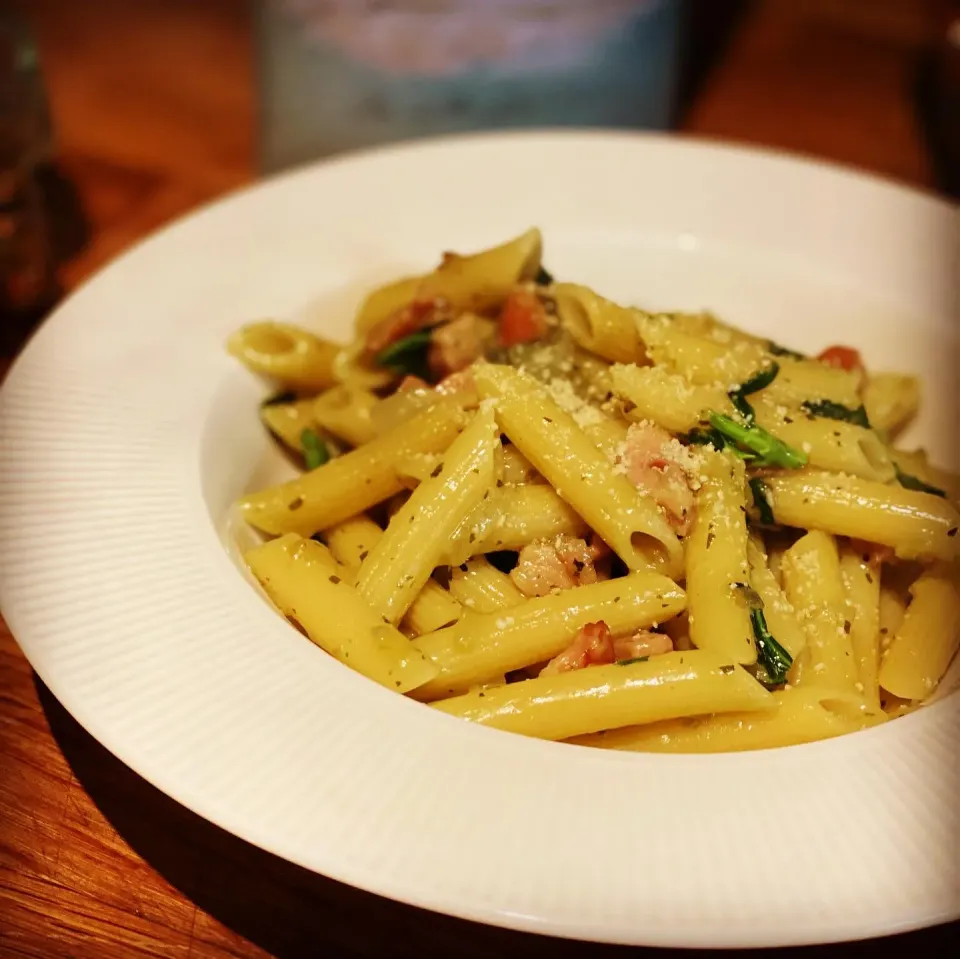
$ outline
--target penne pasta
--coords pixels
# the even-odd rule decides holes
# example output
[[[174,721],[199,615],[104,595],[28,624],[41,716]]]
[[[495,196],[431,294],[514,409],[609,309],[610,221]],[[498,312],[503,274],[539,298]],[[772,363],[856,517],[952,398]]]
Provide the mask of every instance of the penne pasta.
[[[847,606],[836,543],[833,538],[821,532],[809,532],[784,553],[782,568],[785,594],[797,613],[807,639],[802,656],[795,662],[792,682],[798,686],[813,685],[853,694],[857,692],[857,668],[851,641],[852,622],[847,618]]]
[[[244,326],[231,336],[227,345],[228,352],[242,362],[253,372],[269,378],[290,389],[307,392],[321,390],[335,383],[334,362],[341,347],[291,324],[267,321]]]
[[[687,542],[686,559],[690,638],[696,648],[712,650],[732,662],[751,664],[757,662],[757,652],[745,590],[749,580],[745,499],[745,475],[742,461],[721,453],[707,453],[701,471],[701,487],[696,498],[696,518]]]
[[[642,358],[643,350],[637,327],[637,311],[619,305],[598,295],[586,287],[573,284],[559,283],[553,285],[551,292],[561,324],[581,347],[590,352],[615,362],[632,363]]]
[[[301,399],[290,402],[273,402],[262,405],[260,411],[261,419],[273,435],[277,437],[291,451],[299,454],[303,452],[302,435],[304,430],[313,428],[316,424],[313,414],[313,399]]]
[[[960,646],[960,595],[955,582],[946,570],[936,569],[922,575],[911,587],[911,601],[880,666],[879,683],[883,689],[904,700],[923,700],[932,694]]]
[[[456,404],[450,402],[436,406],[410,421],[393,433],[370,442],[294,480],[245,497],[239,503],[241,514],[247,522],[264,532],[276,535],[286,532],[296,532],[305,535],[333,526],[384,501],[403,489],[395,468],[396,461],[415,453],[438,452],[446,448],[461,428],[462,412]]]
[[[770,566],[759,535],[752,534],[747,541],[747,554],[750,570],[750,584],[762,601],[766,621],[771,632],[778,642],[785,648],[795,661],[806,644],[806,637],[798,620],[796,612],[784,593],[777,577]]]
[[[612,387],[615,394],[633,405],[627,415],[634,420],[647,420],[673,432],[686,433],[698,426],[708,411],[729,414],[734,410],[725,390],[713,385],[698,385],[688,382],[682,375],[670,372],[662,366],[645,366],[617,364],[611,368]]]
[[[342,570],[322,545],[293,534],[288,534],[249,551],[245,556],[246,562],[274,604],[315,643],[340,661],[383,686],[404,693],[417,688],[437,675],[438,670],[398,631],[387,623],[362,600],[356,591],[342,576]],[[331,617],[330,609],[336,609],[338,615]]]
[[[341,385],[328,390],[312,401],[312,417],[325,431],[354,447],[359,446],[373,439],[375,434],[372,422],[372,412],[379,402],[375,394],[366,389]]]
[[[863,388],[863,402],[871,426],[887,437],[895,437],[915,417],[920,405],[920,385],[917,377],[893,373],[879,373],[868,377]]]
[[[853,475],[885,483],[895,479],[895,468],[886,446],[873,431],[852,423],[839,421],[765,403],[757,405],[757,422],[785,443],[806,453],[811,467],[822,470]]]
[[[451,538],[443,560],[446,565],[458,566],[477,555],[502,550],[517,550],[537,540],[553,538],[565,534],[578,536],[586,533],[587,527],[581,518],[548,485],[526,485],[517,487],[504,487],[497,489],[466,518]]]
[[[851,622],[850,639],[862,695],[867,708],[875,713],[880,711],[878,673],[880,661],[880,571],[877,565],[873,564],[854,551],[848,548],[841,553],[840,562],[847,607],[847,621]]]
[[[621,558],[630,569],[659,568],[676,575],[682,566],[682,549],[678,539],[654,501],[642,494],[619,474],[579,427],[571,416],[563,410],[531,379],[507,367],[488,365],[477,369],[475,376],[481,394],[495,399],[498,423],[512,441],[554,488]]]
[[[361,564],[357,582],[358,594],[388,621],[395,624],[400,621],[440,563],[448,541],[462,522],[494,487],[494,449],[499,437],[492,411],[482,407],[471,422],[447,450],[441,463],[427,479],[421,483],[390,521],[385,531]]]
[[[553,277],[542,265],[542,234],[535,228],[500,245],[466,255],[445,253],[436,269],[383,284],[365,295],[349,342],[340,347],[285,321],[249,324],[230,338],[227,349],[251,370],[286,387],[259,409],[262,422],[307,468],[297,479],[241,497],[230,533],[274,605],[325,650],[379,683],[469,721],[539,737],[616,749],[686,752],[773,748],[857,732],[948,696],[960,685],[960,476],[932,464],[925,450],[896,449],[891,441],[919,410],[920,383],[910,372],[868,372],[857,349],[839,343],[810,358],[705,313],[651,313],[611,301],[593,289]]]
[[[798,471],[790,474],[779,474],[765,479],[773,512],[777,521],[782,524],[856,538],[892,547],[900,558],[956,559],[960,550],[957,530],[960,525],[960,514],[955,506],[945,499],[925,493],[851,476],[810,471]]]
[[[694,335],[678,327],[668,315],[641,315],[637,324],[648,355],[654,363],[682,376],[692,384],[710,386],[725,392],[736,387],[755,373],[763,364],[768,353],[760,344],[745,340],[727,344],[719,343],[707,336]]]
[[[849,695],[818,688],[783,690],[772,694],[773,708],[657,722],[648,725],[627,727],[572,739],[575,745],[644,752],[702,753],[768,749],[800,744],[847,734],[882,723],[887,718],[883,713],[837,712],[830,708],[831,699],[845,701]]]
[[[417,648],[438,665],[440,671],[436,680],[421,689],[417,698],[432,699],[464,691],[497,675],[548,660],[562,651],[588,623],[604,621],[613,635],[622,635],[663,622],[683,611],[686,605],[685,593],[669,579],[657,573],[635,573],[626,577],[580,587],[561,593],[525,600],[506,611],[467,616],[454,626],[420,637],[415,643]]]
[[[502,245],[469,255],[446,253],[437,269],[423,277],[417,291],[417,299],[425,301],[441,300],[450,307],[461,310],[482,310],[503,300],[517,283],[533,279],[539,270],[542,251],[542,238],[539,230],[533,229]]]
[[[450,593],[466,610],[479,613],[492,613],[518,605],[525,599],[508,576],[492,566],[485,557],[478,557],[452,569],[449,587]]]
[[[715,652],[698,651],[668,653],[644,662],[599,666],[469,693],[431,704],[438,710],[481,725],[550,740],[560,740],[593,732],[680,717],[720,712],[763,710],[773,707],[773,698],[742,669]]]

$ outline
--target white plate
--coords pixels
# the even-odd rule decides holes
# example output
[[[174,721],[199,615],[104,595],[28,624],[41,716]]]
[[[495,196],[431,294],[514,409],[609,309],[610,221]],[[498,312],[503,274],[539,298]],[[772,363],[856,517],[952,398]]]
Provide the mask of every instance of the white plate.
[[[193,810],[255,844],[326,875],[413,904],[491,923],[564,936],[643,944],[751,946],[814,942],[895,932],[960,915],[954,838],[960,833],[956,748],[960,702],[957,695],[887,726],[825,743],[757,753],[697,757],[620,754],[546,743],[470,726],[384,691],[316,650],[267,606],[238,572],[219,537],[230,502],[270,466],[269,446],[255,415],[260,388],[222,352],[229,331],[254,317],[311,315],[327,332],[344,334],[363,287],[406,270],[430,267],[443,249],[478,249],[535,224],[544,229],[549,269],[625,301],[675,307],[710,307],[733,321],[804,349],[845,341],[862,347],[869,364],[916,370],[926,376],[926,403],[916,438],[955,452],[957,433],[953,310],[957,301],[958,220],[950,206],[888,184],[796,160],[673,139],[611,134],[546,133],[465,138],[403,146],[308,168],[212,205],[137,247],[78,292],[47,322],[8,377],[0,410],[0,582],[4,614],[36,671],[80,722],[133,769]]]

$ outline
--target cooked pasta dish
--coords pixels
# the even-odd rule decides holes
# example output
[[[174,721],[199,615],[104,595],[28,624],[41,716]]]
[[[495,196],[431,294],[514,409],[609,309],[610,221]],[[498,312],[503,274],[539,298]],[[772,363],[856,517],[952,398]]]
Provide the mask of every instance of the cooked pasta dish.
[[[701,313],[653,313],[612,302],[585,286],[557,281],[543,268],[541,233],[535,229],[501,246],[471,255],[448,254],[426,275],[404,278],[369,293],[355,319],[353,340],[342,346],[287,323],[262,322],[243,327],[229,340],[229,351],[276,390],[260,407],[261,420],[301,469],[296,479],[243,497],[237,509],[263,541],[245,553],[246,564],[278,610],[326,653],[388,689],[466,721],[546,739],[637,751],[724,751],[798,744],[864,729],[908,712],[948,687],[960,636],[960,597],[957,573],[960,477],[932,464],[924,451],[899,448],[897,437],[919,408],[919,383],[911,375],[867,371],[855,349],[838,345],[810,357]]]

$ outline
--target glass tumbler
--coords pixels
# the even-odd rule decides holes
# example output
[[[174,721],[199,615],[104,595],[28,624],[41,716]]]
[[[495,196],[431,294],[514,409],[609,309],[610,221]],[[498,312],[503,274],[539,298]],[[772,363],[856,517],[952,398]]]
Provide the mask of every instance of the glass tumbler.
[[[260,102],[260,163],[265,172],[341,151],[415,137],[462,131],[561,126],[666,128],[673,122],[682,0],[259,0],[257,29]]]

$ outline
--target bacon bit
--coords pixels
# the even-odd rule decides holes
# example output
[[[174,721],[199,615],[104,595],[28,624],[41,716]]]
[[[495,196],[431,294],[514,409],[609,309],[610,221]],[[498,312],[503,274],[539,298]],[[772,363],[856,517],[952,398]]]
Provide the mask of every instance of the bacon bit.
[[[604,621],[586,624],[579,632],[571,644],[547,664],[539,674],[541,676],[557,675],[569,671],[586,668],[590,666],[611,664],[615,661],[614,646],[609,629]]]
[[[633,424],[628,431],[622,454],[617,458],[625,469],[627,478],[641,491],[653,498],[666,513],[669,523],[680,536],[686,535],[691,528],[694,516],[695,500],[686,470],[678,458],[686,453],[683,447],[664,430],[651,423]]]
[[[483,355],[485,345],[491,326],[490,322],[471,314],[465,314],[433,331],[428,356],[428,361],[432,372],[438,379],[442,379],[467,368]]]
[[[892,547],[858,539],[850,539],[849,546],[872,567],[878,568],[884,563],[889,563],[895,559],[895,551]]]
[[[520,592],[526,596],[544,596],[556,589],[566,589],[597,582],[598,578],[594,563],[598,557],[598,551],[581,539],[567,535],[559,535],[553,540],[543,540],[529,544],[520,551],[516,566],[509,575]]]
[[[499,340],[502,345],[507,347],[519,344],[531,342],[541,339],[547,331],[548,325],[547,314],[543,304],[537,296],[525,290],[516,290],[508,295],[500,314]]]
[[[817,359],[826,365],[848,371],[858,371],[863,372],[865,368],[860,354],[855,348],[839,345],[835,345],[826,349],[818,355]]]
[[[366,334],[365,347],[367,353],[376,354],[398,340],[444,319],[445,305],[440,299],[415,300],[391,314],[371,328]]]
[[[431,385],[419,377],[412,375],[406,375],[397,388],[396,392],[401,393],[418,391],[431,389]]]
[[[674,650],[672,639],[667,635],[647,630],[640,630],[632,636],[618,638],[613,641],[615,660],[626,660],[649,656],[660,655]]]

